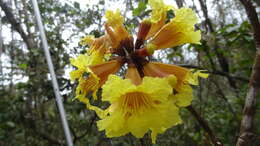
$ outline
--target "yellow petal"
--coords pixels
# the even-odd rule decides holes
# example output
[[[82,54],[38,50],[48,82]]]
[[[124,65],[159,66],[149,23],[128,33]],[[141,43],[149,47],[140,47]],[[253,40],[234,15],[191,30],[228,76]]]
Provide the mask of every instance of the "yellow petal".
[[[144,91],[150,94],[152,99],[160,101],[160,102],[168,100],[167,99],[167,94],[172,92],[172,88],[170,84],[169,83],[169,78],[172,82],[173,78],[171,77],[160,78],[144,77],[143,80],[142,84],[137,87],[142,91]]]
[[[179,114],[179,108],[174,105],[170,103],[167,103],[165,106],[161,107],[159,108],[161,108],[160,112],[158,112],[156,116],[153,117],[153,119],[149,119],[150,121],[154,121],[150,123],[153,124],[157,123],[157,125],[151,126],[154,128],[151,128],[152,134],[151,132],[152,143],[154,143],[156,142],[156,138],[158,134],[162,134],[163,133],[169,128],[171,128],[171,127],[182,123],[182,121]],[[159,125],[161,126],[158,126]]]
[[[91,92],[94,92],[95,93],[96,90],[98,90],[99,86],[98,87],[99,82],[99,78],[97,78],[94,74],[90,74],[89,77],[85,78],[87,77],[83,77],[79,78],[79,81],[78,85],[76,89],[76,96],[79,96],[80,95],[84,97]],[[96,99],[96,96],[93,97]],[[94,95],[96,94],[92,94]]]
[[[126,79],[130,79],[131,80],[133,84],[138,85],[140,85],[142,81],[142,80],[138,71],[137,68],[130,66],[128,66],[127,72],[125,76]]]
[[[178,89],[177,93],[173,94],[169,96],[170,100],[174,101],[172,102],[174,103],[179,107],[185,107],[191,104],[193,98],[192,89],[189,85],[185,84],[184,84],[182,85],[181,85]]]
[[[88,71],[88,66],[92,64],[99,63],[100,61],[99,56],[94,55],[90,56],[86,54],[80,54],[79,56],[75,58],[71,58],[70,60],[71,64],[77,68],[76,70],[70,72],[70,79],[73,81],[80,78],[84,73]]]
[[[105,14],[107,20],[106,23],[111,26],[114,27],[121,26],[123,23],[123,18],[120,13],[119,9],[118,8],[115,12],[110,10],[107,10]]]
[[[81,77],[84,72],[84,70],[78,70],[80,69],[72,71],[70,73],[70,79],[71,81],[75,81],[77,79]]]
[[[169,5],[167,5],[162,1],[164,0],[149,0],[148,3],[151,6],[152,10],[151,14],[151,18],[147,19],[151,22],[151,27],[149,32],[146,38],[147,39],[148,39],[157,33],[165,23],[167,18],[167,11],[168,11],[174,8],[173,7]]]
[[[172,21],[176,23],[183,23],[187,25],[186,27],[189,27],[193,29],[195,24],[198,22],[198,19],[195,13],[192,9],[188,8],[179,8],[181,9],[176,9],[175,14],[175,16]]]
[[[75,98],[77,99],[81,102],[85,103],[87,108],[87,109],[94,110],[98,116],[99,118],[103,118],[106,117],[106,116],[108,112],[107,110],[102,110],[104,109],[99,108],[96,106],[91,105],[88,98],[87,98],[83,96],[80,96],[80,95]]]
[[[174,8],[172,7],[174,6],[168,5],[167,5],[162,1],[164,0],[149,0],[148,3],[151,7],[152,8],[152,12],[150,20],[153,22],[151,23],[155,23],[161,20],[166,18],[167,12],[168,11]]]
[[[126,39],[129,35],[123,24],[123,18],[120,14],[120,12],[118,8],[115,12],[110,10],[106,11],[106,16],[107,20],[105,26],[106,31],[110,38],[112,48],[117,48],[122,40]]]
[[[91,54],[93,53],[100,54],[98,55],[103,57],[105,54],[106,53],[107,53],[109,48],[111,44],[110,39],[108,35],[104,35],[98,38],[96,38],[92,40],[90,48],[87,50],[88,54],[92,55]]]
[[[89,45],[89,46],[94,42],[95,38],[93,35],[89,35],[85,36],[85,37],[81,39],[80,44],[83,45]]]
[[[118,100],[119,97],[126,92],[130,91],[135,89],[135,87],[128,78],[124,80],[119,77],[115,75],[110,75],[108,78],[108,79],[104,85],[103,84],[102,90],[103,88],[102,97],[103,97],[102,100],[104,101],[108,101],[113,102],[117,100]]]
[[[128,79],[121,79],[119,76],[111,75],[103,87],[103,100],[107,101],[111,104],[109,113],[106,117],[101,119],[98,123],[99,130],[105,130],[108,137],[116,137],[124,135],[130,133],[139,138],[143,137],[145,133],[151,130],[152,132],[153,143],[155,141],[157,134],[162,133],[167,129],[177,124],[182,123],[179,114],[179,110],[173,103],[168,100],[169,95],[172,93],[172,88],[169,82],[175,79],[173,77],[165,78],[160,78],[144,77],[142,83],[139,85],[135,85]],[[176,84],[176,77],[175,82]]]
[[[175,14],[176,14],[175,18],[174,18],[168,23],[163,26],[158,33],[154,36],[150,42],[152,44],[156,46],[156,49],[161,49],[166,48],[173,47],[184,44],[185,43],[192,43],[199,44],[201,37],[200,31],[194,31],[194,26],[197,21],[197,18],[195,14],[191,9],[187,8],[183,8],[176,10]]]
[[[189,81],[187,82],[193,85],[198,85],[199,84],[198,77],[205,78],[207,78],[209,74],[207,73],[203,73],[201,72],[206,70],[198,70],[194,73],[191,73],[188,75],[186,80]]]
[[[99,86],[102,86],[106,81],[109,75],[112,74],[116,73],[120,68],[122,64],[121,63],[119,60],[110,60],[112,61],[107,61],[107,62],[95,65],[89,66],[89,71],[91,72],[100,79],[99,82]]]
[[[165,64],[157,62],[150,62],[145,65],[143,70],[145,75],[147,76],[156,77],[168,77],[169,75],[173,75],[177,78],[178,84],[182,84],[184,81],[187,75],[188,73],[189,75],[189,70],[185,68],[178,66],[169,64]]]
[[[106,136],[110,138],[111,137],[117,137],[122,136],[128,133],[128,130],[125,124],[125,121],[123,116],[119,113],[115,113],[115,114],[112,115],[114,116],[108,116],[105,118],[101,120],[97,121],[97,126],[100,131],[105,130],[106,132]]]
[[[74,58],[70,58],[70,63],[74,66],[78,68],[82,69],[86,68],[89,64],[88,58],[89,59],[87,55],[80,54],[78,57]]]

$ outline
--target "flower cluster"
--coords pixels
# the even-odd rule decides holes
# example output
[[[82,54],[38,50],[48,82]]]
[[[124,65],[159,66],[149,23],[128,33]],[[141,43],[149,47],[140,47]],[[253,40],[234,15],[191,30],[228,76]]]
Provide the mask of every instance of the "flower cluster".
[[[87,108],[95,111],[100,119],[97,123],[99,130],[105,130],[107,137],[118,137],[130,133],[136,137],[141,138],[150,130],[153,143],[154,143],[158,134],[175,125],[181,123],[181,119],[179,115],[179,108],[190,105],[192,100],[192,89],[190,85],[198,85],[198,76],[206,78],[208,75],[199,71],[193,72],[185,68],[174,65],[152,62],[148,58],[157,50],[173,47],[187,43],[192,43],[199,44],[201,36],[199,31],[195,31],[194,26],[197,22],[197,18],[195,14],[191,9],[187,8],[176,9],[171,6],[164,4],[162,0],[149,0],[148,3],[152,9],[151,16],[140,23],[138,33],[135,40],[128,32],[123,23],[123,18],[120,14],[119,10],[106,12],[106,21],[105,26],[106,34],[98,38],[91,36],[87,36],[83,38],[81,44],[91,46],[86,52],[71,60],[71,64],[78,68],[70,73],[72,81],[77,80],[78,84],[76,90],[76,98],[85,103]],[[96,106],[91,105],[88,97],[91,96],[97,101],[97,91],[102,87],[101,96],[101,100],[110,104],[108,108],[104,110]],[[176,16],[167,22],[167,11],[172,10]],[[124,77],[114,75],[124,66],[126,69]]]

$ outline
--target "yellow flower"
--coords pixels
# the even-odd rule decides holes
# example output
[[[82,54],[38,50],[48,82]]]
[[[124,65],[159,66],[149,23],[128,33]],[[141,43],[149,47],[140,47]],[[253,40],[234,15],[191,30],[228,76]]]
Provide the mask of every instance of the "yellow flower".
[[[156,139],[157,134],[162,133],[167,129],[182,122],[179,116],[179,111],[177,107],[168,100],[168,96],[170,96],[172,92],[171,85],[168,84],[168,78],[160,78],[144,77],[140,85],[136,85],[132,83],[130,79],[122,79],[119,77],[114,75],[110,75],[108,80],[103,86],[102,101],[108,101],[111,105],[109,108],[107,116],[102,118],[97,123],[99,130],[105,130],[107,137],[116,137],[124,135],[131,132],[135,137],[140,138],[144,136],[144,134],[150,130],[152,131],[152,140],[154,144]]]
[[[107,22],[106,23],[112,27],[114,28],[119,27],[121,27],[123,24],[124,19],[121,15],[119,9],[118,9],[114,12],[110,10],[106,11],[106,14],[105,15],[107,19]]]
[[[101,64],[90,66],[88,68],[88,77],[86,77],[82,76],[79,80],[79,83],[76,90],[76,96],[81,96],[85,97],[86,95],[92,91],[93,92],[92,96],[93,94],[94,99],[97,99],[96,93],[100,87],[104,84],[110,74],[114,74],[115,73],[119,70],[121,66],[121,62],[118,60],[113,60]]]
[[[157,62],[150,62],[145,65],[144,65],[143,69],[144,73],[146,76],[155,77],[166,77],[170,75],[172,75],[176,76],[177,80],[176,88],[185,82],[186,79],[189,74],[190,76],[190,71],[187,69],[179,66],[168,64],[161,63]]]
[[[207,73],[202,73],[203,71],[207,71],[205,70],[198,70],[196,71],[192,74],[188,76],[187,80],[190,84],[194,85],[198,85],[199,84],[198,79],[198,77],[204,78],[208,78],[209,74]],[[190,70],[193,71],[195,70]]]
[[[71,58],[70,60],[71,64],[77,68],[77,69],[71,72],[70,75],[72,81],[76,80],[74,79],[79,79],[82,75],[83,73],[88,72],[89,72],[88,67],[91,65],[95,65],[104,62],[104,56],[109,47],[109,39],[107,35],[105,35],[98,38],[94,38],[94,36],[89,36],[85,37],[84,42],[85,43],[89,43],[87,44],[91,46],[90,47],[84,55],[80,55],[76,58]]]
[[[89,44],[91,47],[86,51],[90,54],[94,53],[95,55],[95,53],[98,54],[103,57],[105,53],[107,53],[111,44],[110,39],[108,35],[104,35],[98,38],[93,39],[92,42],[89,40]],[[87,41],[85,38],[85,43],[87,43]]]
[[[192,88],[191,89],[190,85],[186,84],[184,84],[180,86],[178,90],[179,91],[174,91],[177,92],[169,96],[169,98],[176,106],[181,107],[185,107],[190,105],[193,99]]]
[[[85,36],[85,37],[81,39],[80,44],[83,45],[89,45],[90,46],[94,41],[95,37],[92,35],[89,35]]]
[[[107,137],[116,137],[125,135],[129,133],[138,138],[143,137],[145,133],[151,131],[152,142],[155,143],[156,136],[174,125],[181,123],[179,112],[179,107],[184,107],[190,105],[192,100],[192,89],[190,85],[198,85],[198,77],[202,77],[206,78],[208,75],[200,71],[194,72],[185,68],[174,65],[165,64],[157,62],[151,62],[147,56],[152,55],[155,50],[172,47],[186,43],[199,43],[201,37],[199,31],[195,31],[194,25],[198,22],[195,14],[191,9],[187,8],[176,9],[171,6],[167,5],[161,0],[148,0],[148,4],[152,7],[151,17],[142,21],[139,28],[136,40],[129,34],[124,26],[124,19],[120,14],[120,10],[112,11],[107,11],[105,15],[107,20],[105,24],[106,34],[98,38],[94,38],[94,36],[87,36],[81,40],[81,44],[90,46],[86,54],[82,55],[75,59],[71,59],[71,64],[78,68],[71,72],[71,80],[78,79],[78,85],[76,91],[76,98],[85,103],[87,108],[96,112],[100,119],[97,123],[99,130],[105,130]],[[110,106],[104,110],[96,106],[91,105],[87,95],[92,94],[96,100],[96,92],[101,88],[102,101],[108,102]],[[123,79],[113,74],[117,73],[123,65],[126,69],[126,73]],[[168,22],[167,19],[167,13],[170,9],[174,10],[175,17]]]
[[[107,32],[110,38],[112,48],[117,48],[120,44],[121,41],[128,37],[129,37],[129,35],[123,24],[123,18],[120,14],[120,11],[118,9],[114,12],[109,10],[107,12],[106,10],[106,15],[107,21],[105,25],[106,32]]]
[[[103,118],[105,118],[108,113],[108,110],[104,110],[96,106],[91,105],[89,99],[83,96],[79,95],[76,97],[80,102],[86,103],[85,104],[87,109],[94,110],[98,116],[98,117]]]
[[[90,66],[89,68],[93,74],[98,77],[100,81],[99,82],[100,86],[104,84],[106,81],[109,75],[112,74],[116,73],[121,67],[122,63],[121,60],[112,60],[101,64]]]
[[[89,56],[86,52],[86,54],[81,54],[76,58],[71,58],[70,60],[71,64],[77,68],[76,70],[70,72],[70,77],[73,82],[76,79],[78,79],[84,74],[82,73],[89,72],[89,68],[87,68],[91,65],[95,65],[103,62],[103,55],[102,57],[99,53],[95,52],[90,55]]]
[[[98,56],[98,54],[86,55],[88,54],[82,54],[75,58],[70,59],[71,64],[77,68],[76,70],[70,72],[70,77],[71,81],[76,81],[74,80],[78,79],[78,84],[76,90],[76,96],[82,95],[83,96],[87,95],[90,91],[94,91],[97,89],[98,79],[95,75],[90,73],[89,70],[89,66],[92,65],[102,62],[102,57]],[[84,76],[84,73],[88,73],[89,75],[88,77]]]
[[[151,27],[149,32],[147,36],[146,35],[146,39],[149,39],[151,37],[160,30],[162,26],[166,23],[167,15],[167,11],[168,11],[174,8],[173,7],[169,5],[164,4],[163,0],[149,0],[148,3],[151,7],[152,8],[151,17],[148,19],[151,23]],[[143,20],[146,21],[148,20]]]
[[[71,64],[77,68],[76,70],[70,72],[70,77],[73,82],[75,79],[79,79],[85,72],[88,72],[88,66],[100,63],[102,62],[102,57],[97,54],[87,55],[89,54],[81,54],[76,58],[71,58],[70,60]]]
[[[95,74],[91,73],[90,72],[88,77],[83,77],[79,78],[78,83],[76,90],[76,99],[78,96],[82,96],[84,97],[89,93],[92,91],[93,91],[93,95],[95,99],[97,99],[96,94],[97,91],[99,86],[98,87],[99,83],[99,79]]]
[[[146,48],[148,52],[152,52],[155,50],[166,48],[173,47],[184,44],[185,43],[192,43],[199,44],[201,37],[200,31],[194,31],[194,26],[197,22],[197,18],[195,14],[191,9],[187,8],[183,8],[175,10],[175,16],[170,22],[166,24],[159,30],[148,44],[151,44]]]
[[[96,74],[89,68],[94,68],[93,65],[97,65],[99,64],[103,65],[105,64],[101,64],[105,61],[105,54],[108,50],[110,44],[109,39],[107,35],[105,35],[98,38],[94,38],[93,36],[89,36],[85,37],[84,42],[86,44],[90,45],[90,47],[84,55],[80,55],[76,58],[74,58],[70,59],[72,65],[76,67],[77,69],[73,71],[70,72],[70,77],[73,82],[76,79],[78,79],[78,85],[76,89],[76,96],[85,96],[92,91],[93,91],[93,95],[96,100],[96,93],[99,87],[105,82],[104,79],[106,75]],[[119,66],[116,60],[111,62],[107,62],[105,63],[106,69],[110,69],[114,67],[115,64]],[[88,76],[84,76],[83,77],[84,73],[89,75]],[[110,73],[111,71],[112,70],[107,71]]]
[[[198,85],[198,77],[207,78],[209,74],[205,73],[201,73],[201,70],[197,71],[193,74],[192,71],[182,67],[174,65],[166,64],[155,62],[150,62],[145,65],[143,69],[146,76],[155,77],[159,77],[163,78],[168,77],[173,74],[177,79],[177,84],[173,85],[172,86],[174,90],[174,94],[168,97],[178,106],[181,107],[185,107],[191,104],[193,97],[192,93],[192,89],[189,84],[194,85]]]

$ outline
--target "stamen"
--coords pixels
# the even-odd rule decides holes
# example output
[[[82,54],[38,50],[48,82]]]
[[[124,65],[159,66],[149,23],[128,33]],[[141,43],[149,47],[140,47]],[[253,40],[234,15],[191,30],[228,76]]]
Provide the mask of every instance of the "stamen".
[[[120,104],[125,111],[126,114],[127,112],[126,116],[130,114],[130,115],[142,112],[145,109],[149,108],[153,106],[153,102],[149,97],[149,95],[141,92],[131,92],[133,93],[128,93],[122,96],[121,98],[121,102]]]

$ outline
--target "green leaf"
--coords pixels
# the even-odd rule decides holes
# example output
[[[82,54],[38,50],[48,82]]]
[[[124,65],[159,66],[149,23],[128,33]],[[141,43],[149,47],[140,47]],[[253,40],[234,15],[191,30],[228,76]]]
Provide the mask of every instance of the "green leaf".
[[[144,2],[139,2],[138,7],[133,10],[133,16],[137,16],[141,14],[146,8],[146,3]]]
[[[23,63],[19,65],[20,68],[25,70],[26,69],[28,65],[25,63]]]

